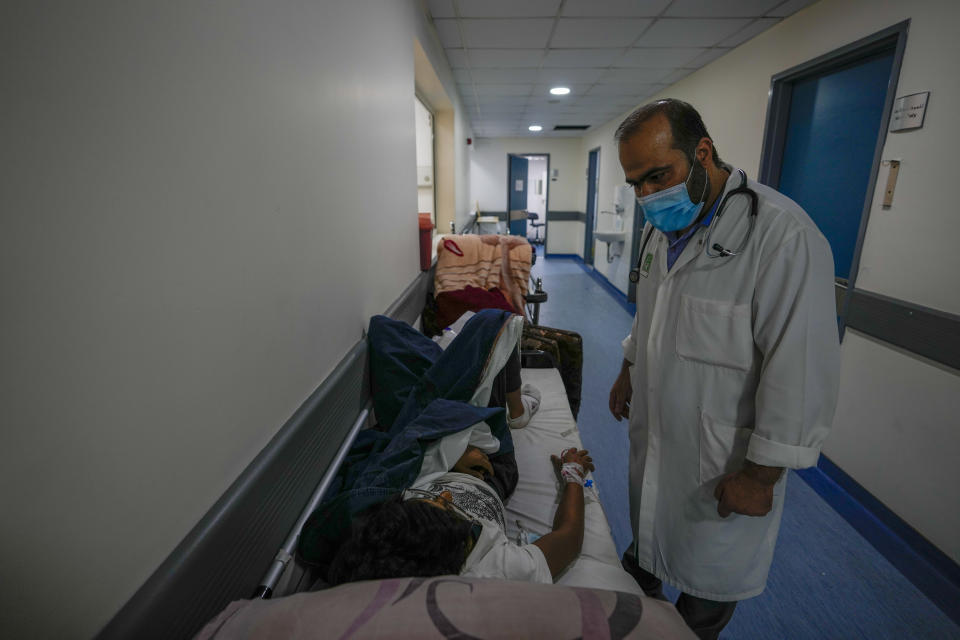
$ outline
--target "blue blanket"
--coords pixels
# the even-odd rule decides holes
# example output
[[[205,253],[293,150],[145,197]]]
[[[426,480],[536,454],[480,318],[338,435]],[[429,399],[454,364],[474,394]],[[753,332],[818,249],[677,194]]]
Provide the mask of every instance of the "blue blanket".
[[[308,565],[325,566],[347,535],[354,515],[410,486],[417,479],[427,447],[436,440],[484,421],[500,441],[500,454],[513,452],[513,444],[503,408],[473,407],[468,403],[479,385],[486,363],[511,314],[505,311],[488,309],[474,315],[446,350],[442,350],[431,340],[408,325],[382,316],[371,317],[368,334],[373,402],[380,430],[370,429],[359,434],[324,502],[307,520],[298,543],[298,557]]]

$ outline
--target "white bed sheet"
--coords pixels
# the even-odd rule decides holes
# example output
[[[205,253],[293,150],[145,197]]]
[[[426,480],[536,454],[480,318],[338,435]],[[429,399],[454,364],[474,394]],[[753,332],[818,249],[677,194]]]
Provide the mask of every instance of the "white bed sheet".
[[[519,531],[518,522],[527,531],[542,535],[551,531],[553,519],[558,503],[560,486],[549,457],[569,447],[583,447],[566,395],[559,371],[555,369],[523,369],[521,375],[523,382],[533,384],[541,391],[540,408],[525,428],[512,431],[519,474],[517,488],[506,504],[507,530],[509,538],[516,541]],[[598,497],[598,488],[595,484],[585,490],[585,528],[583,545],[580,556],[564,572],[556,582],[564,585],[616,590],[642,595],[642,591],[632,577],[622,569],[606,516]]]

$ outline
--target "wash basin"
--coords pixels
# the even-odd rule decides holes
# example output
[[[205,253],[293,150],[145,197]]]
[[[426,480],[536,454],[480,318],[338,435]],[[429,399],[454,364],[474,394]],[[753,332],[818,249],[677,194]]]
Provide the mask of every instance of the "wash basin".
[[[594,238],[598,241],[611,243],[612,242],[625,242],[626,235],[626,231],[598,231],[600,230],[594,232]]]

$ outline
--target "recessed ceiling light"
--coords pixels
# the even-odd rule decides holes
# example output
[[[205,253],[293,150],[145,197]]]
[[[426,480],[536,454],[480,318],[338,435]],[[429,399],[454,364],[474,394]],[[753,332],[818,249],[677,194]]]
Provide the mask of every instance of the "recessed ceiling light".
[[[541,125],[533,124],[528,127],[529,132],[530,131],[537,132],[541,131],[543,127]]]
[[[550,89],[550,93],[554,95],[565,95],[569,94],[571,90],[567,87],[554,87]]]

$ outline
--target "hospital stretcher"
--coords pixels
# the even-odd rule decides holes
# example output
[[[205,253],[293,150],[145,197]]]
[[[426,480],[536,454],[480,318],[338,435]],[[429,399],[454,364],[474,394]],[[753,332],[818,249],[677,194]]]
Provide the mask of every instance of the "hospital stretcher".
[[[516,491],[506,504],[508,537],[517,540],[522,530],[540,536],[551,531],[560,488],[549,457],[571,447],[583,447],[559,371],[554,368],[523,368],[521,375],[524,383],[533,385],[541,391],[541,405],[527,427],[512,432],[520,478]],[[580,555],[555,583],[562,585],[604,589],[639,594],[643,594],[634,579],[622,569],[606,516],[599,498],[599,488],[588,475],[589,487],[585,488],[585,524],[583,544]]]
[[[196,640],[278,637],[288,638],[343,637],[385,638],[404,637],[497,637],[502,638],[611,637],[676,640],[690,640],[694,637],[671,604],[645,597],[636,582],[621,567],[595,484],[585,491],[585,531],[581,554],[552,585],[462,577],[406,578],[353,583],[306,594],[313,576],[293,562],[276,587],[274,599],[233,602],[203,628]],[[508,535],[514,539],[550,532],[560,488],[548,456],[565,448],[582,446],[559,372],[552,368],[523,368],[521,377],[541,390],[541,406],[527,427],[512,432],[520,477],[517,488],[507,504]]]
[[[592,477],[588,476],[589,485],[585,491],[585,528],[581,554],[551,585],[450,577],[431,579],[437,582],[470,585],[469,591],[447,588],[443,606],[459,612],[458,620],[467,619],[495,637],[513,637],[511,629],[477,623],[477,619],[499,620],[504,598],[509,597],[514,608],[522,609],[529,597],[528,612],[532,620],[539,618],[536,635],[528,629],[523,637],[554,637],[555,630],[546,619],[568,616],[585,626],[588,609],[576,610],[587,602],[603,603],[610,624],[633,603],[637,618],[629,623],[629,633],[619,637],[688,639],[692,637],[672,605],[646,598],[633,578],[622,569],[607,520]],[[200,633],[199,639],[246,637],[275,629],[299,638],[309,619],[322,620],[330,632],[356,628],[356,620],[362,620],[369,637],[401,637],[424,624],[422,614],[410,613],[411,606],[394,608],[383,603],[387,590],[394,606],[418,589],[418,579],[405,580],[397,587],[390,581],[374,581],[376,588],[361,582],[308,593],[317,576],[294,560],[289,563],[272,590],[273,603],[233,603]],[[506,504],[508,538],[522,542],[550,532],[557,505],[560,486],[549,457],[569,447],[583,448],[560,373],[540,354],[526,354],[524,360],[525,366],[522,370],[522,382],[535,385],[542,393],[539,409],[525,428],[512,431],[520,482]],[[563,606],[564,614],[552,610]],[[480,611],[463,612],[477,606]],[[573,627],[573,636],[581,630]]]
[[[536,386],[542,395],[539,408],[525,428],[512,431],[519,475],[516,490],[506,503],[508,538],[521,542],[524,535],[532,538],[550,532],[558,501],[560,486],[549,457],[571,447],[583,448],[560,371],[552,366],[552,359],[541,353],[525,353],[523,358],[522,381]],[[601,487],[597,487],[590,476],[590,486],[585,489],[585,529],[583,546],[579,557],[555,583],[562,585],[612,590],[643,595],[637,583],[622,569],[607,519],[599,499]],[[269,584],[270,596],[279,597],[310,589],[319,576],[291,558],[274,586]],[[262,587],[259,595],[266,595]]]

